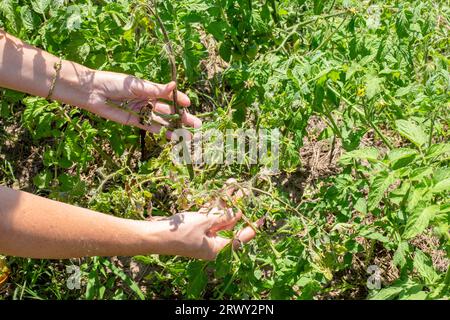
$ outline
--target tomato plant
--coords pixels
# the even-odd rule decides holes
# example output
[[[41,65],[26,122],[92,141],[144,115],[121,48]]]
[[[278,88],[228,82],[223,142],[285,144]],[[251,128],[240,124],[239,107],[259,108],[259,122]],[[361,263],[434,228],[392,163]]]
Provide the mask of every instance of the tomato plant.
[[[450,184],[448,128],[449,124],[449,52],[450,8],[447,2],[421,1],[287,0],[184,0],[176,1],[157,1],[159,15],[168,33],[176,59],[179,88],[188,93],[193,103],[191,112],[203,117],[205,129],[280,129],[279,173],[268,173],[263,164],[195,165],[196,175],[191,181],[186,167],[175,165],[170,159],[170,146],[163,134],[146,139],[151,157],[143,162],[139,156],[139,130],[106,121],[80,109],[6,90],[1,90],[0,183],[122,217],[144,219],[149,215],[166,215],[198,207],[232,175],[252,193],[240,207],[251,221],[266,215],[266,226],[240,252],[225,248],[214,263],[155,255],[135,257],[127,262],[104,258],[56,262],[9,258],[10,282],[2,297],[78,298],[95,299],[121,298],[294,299],[448,299],[450,278],[449,258]],[[127,73],[157,82],[170,82],[171,69],[161,30],[153,16],[144,10],[145,0],[93,1],[3,0],[0,6],[0,27],[32,44],[92,68]],[[78,263],[82,273],[82,289],[67,290],[63,265]],[[130,264],[140,270],[137,275],[130,271]]]

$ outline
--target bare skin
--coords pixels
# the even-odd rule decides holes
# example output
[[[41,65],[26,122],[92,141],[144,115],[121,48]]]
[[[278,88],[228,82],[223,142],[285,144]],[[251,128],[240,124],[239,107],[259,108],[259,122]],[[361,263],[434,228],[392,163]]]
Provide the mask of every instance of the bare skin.
[[[89,256],[111,256],[120,255],[127,256],[152,253],[183,256],[209,260],[214,259],[220,250],[233,241],[216,235],[220,230],[233,229],[243,214],[220,204],[207,214],[195,212],[184,212],[161,220],[141,221],[123,219],[47,199],[24,192],[0,186],[0,253],[15,256],[37,258],[69,258]],[[164,101],[171,101],[175,83],[157,84],[124,74],[93,70],[69,61],[62,61],[62,67],[56,82],[52,98],[61,102],[82,108],[110,120],[123,124],[135,126],[155,133],[168,123],[165,119],[155,116],[151,124],[141,124],[138,116],[108,105],[107,100],[117,102],[131,101],[128,107],[138,110],[150,100],[154,106],[154,110],[163,114],[174,114],[174,108]],[[0,87],[16,90],[43,97],[47,97],[54,73],[54,64],[60,60],[49,53],[29,45],[1,30],[0,31]],[[257,234],[250,225],[236,233],[236,238],[244,243],[249,241]],[[201,120],[186,112],[181,120],[184,125],[196,128],[201,127]],[[189,99],[184,93],[178,92],[178,105],[185,107],[190,105]],[[235,190],[229,189],[227,193],[231,197]]]

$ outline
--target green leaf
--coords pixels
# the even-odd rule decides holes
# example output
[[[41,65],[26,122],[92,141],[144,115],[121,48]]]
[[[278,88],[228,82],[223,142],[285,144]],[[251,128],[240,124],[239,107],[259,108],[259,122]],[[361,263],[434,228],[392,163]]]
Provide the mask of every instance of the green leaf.
[[[232,250],[231,245],[227,245],[224,249],[221,250],[217,256],[215,263],[215,276],[218,278],[223,278],[228,275],[229,275],[232,270],[233,265],[227,262],[232,258]]]
[[[378,77],[372,74],[367,76],[365,80],[366,90],[366,96],[368,99],[372,99],[375,95],[379,93],[381,89],[381,84],[383,81],[383,79]]]
[[[225,40],[225,35],[227,34],[228,24],[226,21],[214,21],[210,23],[209,23],[206,29],[209,33],[213,35],[216,40],[221,42]]]
[[[340,163],[344,165],[348,165],[352,163],[354,159],[355,160],[361,160],[363,159],[371,161],[377,161],[377,160],[379,156],[379,151],[375,148],[372,147],[368,148],[364,148],[344,153],[339,160]]]
[[[439,182],[433,186],[432,191],[434,193],[438,193],[448,191],[446,192],[450,191],[450,177]]]
[[[46,170],[43,172],[42,172],[34,177],[33,180],[34,185],[40,189],[44,189],[45,188],[48,186],[52,179],[52,174]]]
[[[368,206],[369,210],[373,210],[378,206],[386,191],[389,187],[394,181],[394,175],[383,172],[375,178],[371,186],[370,185],[370,190],[368,198]]]
[[[397,90],[395,94],[396,97],[400,97],[404,96],[408,94],[414,94],[417,90],[417,85],[414,83],[404,87],[402,87]]]
[[[114,133],[113,132],[109,138],[113,151],[119,156],[121,156],[123,153],[125,149],[125,147],[120,135]]]
[[[401,168],[411,163],[415,159],[418,154],[417,150],[406,148],[401,148],[397,149],[394,149],[389,152],[388,156],[388,160],[394,170]]]
[[[108,268],[128,286],[141,300],[145,300],[145,296],[144,294],[134,280],[126,274],[123,270],[119,268],[115,265],[109,260],[105,258],[102,258],[102,263]]]
[[[348,69],[347,68],[346,75],[346,79],[349,80],[350,80],[355,73],[362,70],[363,68],[356,62],[352,62],[352,63]]]
[[[0,12],[6,19],[9,23],[11,28],[15,31],[17,31],[18,27],[17,26],[15,13],[15,9],[18,5],[17,0],[4,0],[0,1]]]
[[[372,295],[369,299],[372,300],[389,300],[394,298],[400,294],[404,289],[402,287],[396,286],[390,286],[392,287],[385,288],[380,290],[376,293]]]
[[[356,202],[354,206],[354,209],[363,214],[367,214],[367,201],[363,198],[359,198]]]
[[[408,212],[413,212],[416,207],[419,203],[421,201],[424,199],[424,194],[427,192],[428,188],[424,188],[418,187],[419,188],[414,188],[410,191],[408,195],[406,208]]]
[[[199,298],[201,294],[205,288],[207,283],[207,277],[205,273],[204,268],[205,263],[200,261],[192,261],[188,266],[187,271],[189,280],[186,292],[188,299]]]
[[[374,292],[369,295],[369,300],[387,300],[391,299],[404,297],[406,295],[417,292],[423,288],[423,285],[414,281],[407,279],[406,281],[396,282],[389,287],[383,289],[378,291],[379,292]]]
[[[313,11],[315,15],[317,15],[321,14],[324,8],[325,2],[322,0],[314,0],[314,4]]]
[[[421,127],[410,121],[401,119],[396,121],[396,123],[397,131],[403,136],[420,148],[421,147],[427,143],[428,139],[428,137],[422,129]]]
[[[438,274],[436,272],[432,266],[432,263],[430,258],[424,253],[420,250],[418,248],[415,252],[415,254],[413,264],[414,267],[417,271],[427,282],[427,284],[434,284],[439,278]]]
[[[20,12],[21,20],[24,27],[27,31],[32,31],[35,27],[35,23],[33,18],[33,14],[31,10],[28,6],[23,6],[22,8],[21,6]]]
[[[402,241],[399,245],[397,249],[394,254],[393,259],[394,265],[401,267],[401,268],[405,266],[407,262],[407,254],[409,250],[409,246],[408,242],[404,241]]]
[[[430,221],[435,215],[435,214],[439,212],[439,205],[433,205],[425,208],[420,208],[414,211],[413,213],[408,219],[403,236],[404,239],[410,239],[423,232],[428,226]]]
[[[427,152],[425,156],[426,159],[436,158],[442,155],[446,154],[448,159],[448,157],[450,153],[450,143],[442,143],[440,144],[435,144],[431,145]]]
[[[44,15],[46,11],[50,4],[51,0],[33,0],[31,3],[33,10],[37,13]]]
[[[428,294],[427,292],[422,291],[424,286],[422,284],[418,283],[412,285],[400,294],[398,298],[400,300],[423,300],[427,298]]]
[[[360,236],[365,238],[379,241],[385,243],[385,242],[389,242],[389,238],[388,238],[380,233],[372,230],[366,230],[364,231],[363,231],[359,234]]]
[[[420,291],[412,293],[408,292],[407,292],[403,294],[402,295],[400,298],[402,300],[426,300],[428,296],[428,292],[423,291]],[[419,285],[418,287],[420,287]]]
[[[219,47],[219,51],[221,58],[228,62],[229,61],[230,61],[232,50],[232,48],[229,42],[227,41],[223,42],[222,42]]]
[[[401,10],[403,11],[400,11],[397,17],[395,25],[396,27],[396,31],[399,38],[403,38],[408,36],[409,21],[405,13],[405,11]]]

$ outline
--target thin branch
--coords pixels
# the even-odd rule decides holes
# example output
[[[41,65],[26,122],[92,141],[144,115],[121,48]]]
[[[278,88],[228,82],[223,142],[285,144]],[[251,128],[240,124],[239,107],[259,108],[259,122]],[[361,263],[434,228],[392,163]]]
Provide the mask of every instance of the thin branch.
[[[186,112],[184,108],[178,106],[177,99],[178,86],[177,75],[177,69],[175,55],[173,48],[166,29],[163,22],[160,17],[157,10],[157,4],[155,0],[149,0],[149,3],[147,3],[146,7],[150,14],[151,14],[155,17],[161,31],[163,35],[165,46],[168,56],[171,67],[171,80],[176,83],[173,93],[173,104],[177,114],[179,115],[179,119],[175,119],[175,128],[182,128],[182,122],[181,120],[185,112]],[[193,165],[188,163],[186,166],[188,170],[189,176],[191,180],[194,178],[194,172]]]
[[[153,0],[149,0],[153,5],[153,7],[149,4],[146,6],[149,12],[155,17],[161,31],[163,35],[165,46],[168,56],[169,61],[171,66],[171,80],[176,83],[176,85],[173,91],[173,100],[174,108],[181,118],[184,112],[185,112],[184,108],[179,108],[177,101],[177,89],[178,85],[177,76],[177,69],[175,56],[173,48],[166,29],[158,13],[157,8],[157,3]],[[178,119],[175,127],[181,127],[181,119]]]

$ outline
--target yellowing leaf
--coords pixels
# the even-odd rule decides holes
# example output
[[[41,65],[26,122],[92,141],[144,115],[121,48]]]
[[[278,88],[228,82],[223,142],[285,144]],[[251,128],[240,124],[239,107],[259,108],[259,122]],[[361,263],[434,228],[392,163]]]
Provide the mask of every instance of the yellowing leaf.
[[[6,258],[0,256],[0,286],[4,284],[8,279],[10,272],[6,262]]]

